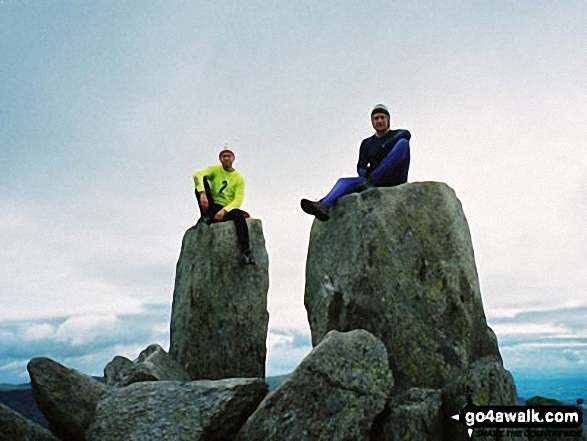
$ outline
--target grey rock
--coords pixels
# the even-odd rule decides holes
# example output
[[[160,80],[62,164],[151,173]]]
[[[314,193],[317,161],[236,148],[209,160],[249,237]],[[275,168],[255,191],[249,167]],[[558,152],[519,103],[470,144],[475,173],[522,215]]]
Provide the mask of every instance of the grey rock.
[[[127,372],[134,367],[134,363],[129,359],[125,357],[121,356],[115,356],[112,361],[107,364],[104,369],[104,377],[105,383],[109,386],[115,386],[119,387],[124,384],[125,385],[126,380]]]
[[[267,393],[268,387],[262,379],[230,379],[214,381],[205,380],[190,382],[162,381],[137,383],[111,392],[108,397],[99,403],[96,413],[96,419],[87,432],[87,440],[92,441],[109,441],[128,440],[132,441],[159,440],[179,441],[186,440],[226,441],[231,439]]]
[[[518,402],[516,389],[512,375],[504,368],[501,361],[492,356],[488,356],[478,360],[471,365],[469,369],[453,380],[443,391],[443,407],[447,415],[457,414],[467,403],[467,399],[470,393],[473,404],[480,406],[491,405],[516,406]],[[464,426],[450,419],[445,425],[445,440],[463,441],[470,439]],[[502,438],[484,437],[479,439],[493,440]],[[525,440],[525,437],[507,439],[520,440]]]
[[[256,265],[244,265],[238,246],[233,222],[216,223],[209,226],[202,223],[190,228],[185,234],[179,259],[177,265],[175,287],[172,306],[170,355],[189,373],[191,380],[245,377],[265,377],[266,340],[268,321],[267,302],[268,280],[268,259],[260,220],[248,219],[249,234]]]
[[[137,382],[148,381],[159,381],[163,380],[178,381],[187,381],[190,379],[188,375],[177,362],[173,360],[165,350],[160,345],[154,344],[149,346],[141,352],[137,359],[133,362],[123,357],[117,356],[104,369],[106,384],[118,387],[124,387]]]
[[[34,358],[28,363],[27,368],[31,378],[31,384],[38,407],[48,421],[51,432],[60,439],[69,440],[84,440],[84,434],[94,417],[96,405],[105,395],[107,390],[105,386],[89,376],[68,368],[48,358]]]
[[[306,269],[305,305],[308,313],[313,345],[318,344],[329,330],[365,329],[383,341],[388,351],[390,367],[394,373],[396,393],[413,387],[439,389],[466,371],[475,360],[488,354],[500,359],[495,335],[487,325],[482,303],[469,228],[459,200],[452,189],[443,183],[421,182],[389,188],[376,188],[341,198],[333,208],[329,222],[314,222],[312,227]]]
[[[470,392],[473,403],[477,405],[500,405],[515,406],[518,402],[516,389],[512,375],[503,366],[502,361],[491,356],[487,356],[482,358],[471,364],[470,368],[454,379],[450,383],[444,390],[443,400],[448,411],[451,415],[461,410],[467,402],[468,395]]]
[[[391,398],[387,404],[384,411],[379,415],[373,425],[373,433],[370,441],[441,441],[445,439],[443,435],[444,425],[444,415],[442,409],[442,394],[440,390],[412,388]]]
[[[243,426],[236,439],[242,441],[347,440],[351,441],[368,440],[372,421],[383,409],[387,400],[387,392],[393,385],[393,377],[387,362],[387,353],[383,344],[371,334],[363,330],[357,330],[347,333],[331,332],[302,362],[293,373],[270,394]]]
[[[58,441],[50,432],[4,405],[0,403],[0,440],[7,441]]]

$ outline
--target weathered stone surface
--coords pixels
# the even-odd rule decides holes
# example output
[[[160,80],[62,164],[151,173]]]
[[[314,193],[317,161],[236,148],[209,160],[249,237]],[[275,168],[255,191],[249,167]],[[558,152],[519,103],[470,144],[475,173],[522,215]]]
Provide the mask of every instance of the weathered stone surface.
[[[440,390],[413,388],[391,398],[386,405],[385,410],[377,418],[373,425],[371,441],[441,441],[445,439],[443,435],[444,417],[442,410],[442,394]]]
[[[232,379],[213,381],[205,380],[189,382],[162,381],[137,383],[111,392],[108,397],[99,403],[96,413],[96,418],[87,433],[87,440],[93,441],[144,440],[162,440],[179,441],[184,440],[227,441],[232,439],[237,431],[267,393],[268,387],[262,379]]]
[[[122,356],[115,356],[112,361],[107,364],[104,369],[104,378],[106,385],[111,386],[115,386],[119,387],[124,384],[125,384],[127,372],[135,365],[130,359]]]
[[[333,208],[329,222],[314,222],[311,233],[306,270],[305,304],[310,322],[313,345],[318,344],[329,330],[365,329],[382,340],[388,350],[390,367],[394,373],[396,393],[413,387],[439,389],[466,371],[472,362],[487,354],[500,359],[495,336],[486,324],[469,230],[460,202],[452,189],[443,183],[421,182],[389,188],[376,188],[341,198]]]
[[[241,429],[236,439],[242,441],[347,440],[351,441],[368,440],[371,425],[376,415],[383,410],[387,397],[387,392],[393,386],[393,378],[387,362],[387,353],[383,344],[372,335],[362,329],[346,333],[332,332],[307,356],[293,373],[265,399]]]
[[[211,225],[199,224],[189,229],[184,236],[181,253],[177,265],[175,287],[172,306],[170,355],[185,369],[193,380],[245,377],[265,377],[266,340],[268,321],[267,302],[268,280],[268,259],[260,220],[248,219],[249,234],[256,265],[244,265],[238,246],[233,222],[216,223]]]
[[[0,440],[5,441],[57,441],[57,439],[49,432],[37,424],[31,421],[4,405],[0,403]]]
[[[137,359],[133,362],[123,357],[116,356],[104,369],[106,384],[119,387],[124,387],[137,382],[148,381],[160,381],[164,380],[177,381],[189,381],[189,376],[176,361],[174,361],[164,349],[160,345],[154,344],[149,346],[141,352]]]
[[[512,375],[504,368],[501,359],[497,359],[493,356],[488,356],[478,360],[459,376],[452,380],[443,391],[443,406],[447,415],[457,414],[467,403],[469,393],[474,404],[479,406],[492,405],[502,405],[513,406],[517,405],[517,393]],[[470,439],[464,426],[455,421],[450,420],[445,423],[445,440],[463,441]],[[495,438],[484,437],[479,439],[491,440]],[[527,438],[509,438],[513,440]]]
[[[89,376],[68,368],[48,358],[35,358],[28,363],[27,368],[31,378],[31,384],[38,407],[48,421],[51,432],[60,439],[71,440],[84,440],[84,434],[93,419],[97,402],[105,396],[107,388],[103,385]]]

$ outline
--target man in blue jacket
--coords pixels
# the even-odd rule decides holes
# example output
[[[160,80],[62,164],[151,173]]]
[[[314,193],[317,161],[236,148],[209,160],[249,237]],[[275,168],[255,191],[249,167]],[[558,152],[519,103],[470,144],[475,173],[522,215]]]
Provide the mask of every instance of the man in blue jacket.
[[[390,130],[390,112],[384,104],[377,104],[371,112],[371,121],[376,133],[372,136],[363,140],[361,144],[357,168],[358,176],[339,179],[327,195],[319,201],[301,200],[301,207],[307,213],[313,215],[320,221],[327,221],[329,217],[329,210],[336,200],[345,195],[355,192],[359,192],[373,186],[382,187],[395,186],[407,182],[410,159],[409,141],[412,135],[406,130]]]

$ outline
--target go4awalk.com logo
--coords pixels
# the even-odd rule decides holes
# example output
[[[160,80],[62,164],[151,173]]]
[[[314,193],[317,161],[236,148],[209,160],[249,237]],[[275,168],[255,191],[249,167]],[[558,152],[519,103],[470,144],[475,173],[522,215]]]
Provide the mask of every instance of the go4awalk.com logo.
[[[451,416],[454,420],[458,421],[468,429],[469,438],[474,435],[510,437],[519,436],[531,436],[536,434],[534,429],[540,429],[540,435],[548,436],[551,431],[553,436],[579,436],[582,432],[583,415],[580,407],[563,405],[557,406],[478,406],[473,404],[470,393],[465,406],[458,414]],[[576,404],[581,405],[583,400],[578,400]]]

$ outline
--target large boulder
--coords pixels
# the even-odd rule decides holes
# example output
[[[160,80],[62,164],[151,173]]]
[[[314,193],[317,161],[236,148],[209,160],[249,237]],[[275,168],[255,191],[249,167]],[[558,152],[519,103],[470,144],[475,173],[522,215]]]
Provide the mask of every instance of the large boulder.
[[[208,225],[201,223],[189,229],[185,234],[179,259],[177,265],[170,331],[170,355],[189,373],[191,380],[245,377],[265,377],[266,340],[268,323],[267,294],[269,284],[268,273],[268,259],[260,220],[248,219],[249,234],[256,265],[244,265],[239,250],[233,221]]]
[[[85,439],[84,435],[89,425],[93,421],[96,405],[106,394],[108,388],[89,376],[64,366],[48,358],[33,358],[28,364],[27,368],[31,379],[31,384],[38,407],[48,421],[51,432],[60,439],[76,441]]]
[[[51,433],[42,427],[26,418],[8,407],[0,403],[0,440],[7,441],[58,441]]]
[[[267,393],[268,387],[262,379],[230,379],[214,381],[205,380],[190,382],[165,381],[136,383],[124,388],[114,390],[98,406],[95,420],[87,432],[87,441],[154,440],[226,441],[232,439],[241,426]]]
[[[363,330],[356,330],[347,333],[331,332],[302,362],[291,375],[266,398],[241,429],[236,439],[240,441],[251,441],[346,440],[351,441],[368,440],[372,422],[383,409],[393,384],[393,377],[387,362],[387,353],[383,344],[371,334]]]
[[[110,386],[124,387],[137,382],[148,381],[162,381],[166,380],[175,381],[189,381],[189,376],[177,362],[171,358],[167,352],[158,344],[152,344],[139,354],[138,358],[134,362],[124,357],[117,356],[105,367],[104,372],[106,384]]]
[[[341,198],[333,208],[329,222],[314,222],[312,227],[306,269],[305,305],[308,313],[313,345],[318,344],[330,330],[346,331],[361,328],[370,332],[383,341],[388,351],[390,367],[394,373],[396,391],[400,392],[415,387],[439,390],[463,373],[479,357],[490,355],[501,361],[495,336],[487,325],[482,303],[469,228],[459,200],[452,189],[443,183],[421,182],[389,188],[376,188]]]

